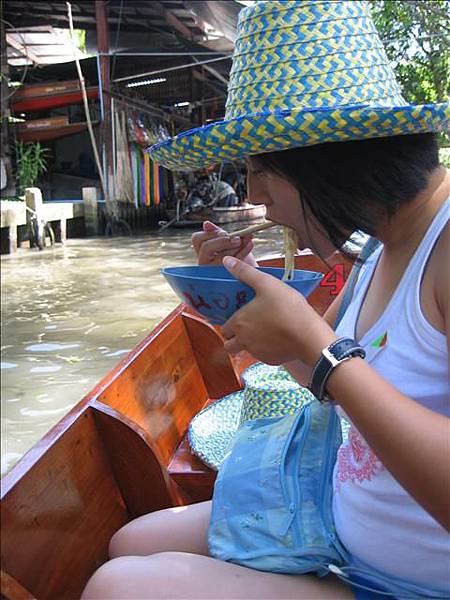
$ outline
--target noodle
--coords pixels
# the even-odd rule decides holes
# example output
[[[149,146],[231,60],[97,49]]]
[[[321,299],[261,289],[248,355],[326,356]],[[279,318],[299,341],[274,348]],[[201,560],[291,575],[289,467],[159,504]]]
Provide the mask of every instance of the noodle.
[[[295,266],[295,256],[297,249],[298,245],[298,241],[297,234],[292,228],[284,227],[283,235],[284,235],[285,268],[282,280],[285,281],[289,281],[293,279],[294,272]]]

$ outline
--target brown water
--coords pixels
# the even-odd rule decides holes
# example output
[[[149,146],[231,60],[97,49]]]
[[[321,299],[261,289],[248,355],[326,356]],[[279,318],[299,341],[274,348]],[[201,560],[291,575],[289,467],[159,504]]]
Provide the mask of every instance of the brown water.
[[[22,250],[15,255],[2,257],[2,356],[1,360],[2,444],[1,474],[5,472],[75,404],[164,317],[180,303],[159,272],[163,266],[195,264],[195,257],[190,245],[191,231],[167,231],[163,234],[153,233],[138,237],[108,239],[104,238],[68,240],[66,245],[40,251]],[[258,233],[255,253],[258,257],[282,252],[282,234],[278,229]]]

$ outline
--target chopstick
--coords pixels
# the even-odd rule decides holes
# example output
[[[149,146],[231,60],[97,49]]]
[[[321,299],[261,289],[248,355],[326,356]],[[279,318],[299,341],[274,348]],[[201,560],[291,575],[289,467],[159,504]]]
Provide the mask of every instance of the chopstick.
[[[258,231],[261,231],[273,227],[280,225],[274,222],[269,221],[265,221],[265,222],[258,224],[253,225],[241,230],[230,232],[229,235],[233,237],[240,236],[238,237],[243,237],[246,235],[252,234]]]

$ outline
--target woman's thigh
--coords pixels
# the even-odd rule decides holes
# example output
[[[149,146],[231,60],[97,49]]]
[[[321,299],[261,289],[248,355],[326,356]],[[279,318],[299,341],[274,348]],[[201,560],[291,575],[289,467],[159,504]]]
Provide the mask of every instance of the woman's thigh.
[[[192,600],[213,599],[232,600],[243,599],[247,600],[258,599],[282,600],[287,599],[304,600],[349,600],[354,598],[350,589],[332,576],[320,579],[312,575],[284,575],[257,571],[204,556],[182,553],[169,552],[145,557],[128,556],[115,559],[107,563],[96,572],[89,582],[82,596],[82,600],[131,600],[148,599]]]
[[[114,558],[121,556],[144,556],[157,553],[173,551],[178,552],[186,552],[208,556],[207,533],[210,519],[211,507],[211,500],[186,506],[170,508],[145,515],[130,522],[115,533],[111,540],[109,548],[109,557]]]

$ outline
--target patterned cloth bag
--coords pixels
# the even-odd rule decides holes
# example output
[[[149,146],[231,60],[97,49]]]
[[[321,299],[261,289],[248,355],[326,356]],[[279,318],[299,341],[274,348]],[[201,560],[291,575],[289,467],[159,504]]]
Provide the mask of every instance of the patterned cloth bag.
[[[283,573],[304,573],[314,571],[325,575],[330,563],[340,566],[345,564],[345,554],[336,540],[334,526],[330,518],[332,497],[331,481],[337,450],[341,441],[338,418],[332,406],[322,405],[315,400],[308,404],[296,415],[247,421],[239,430],[232,449],[221,465],[215,486],[209,536],[210,553],[215,557],[260,570]]]

